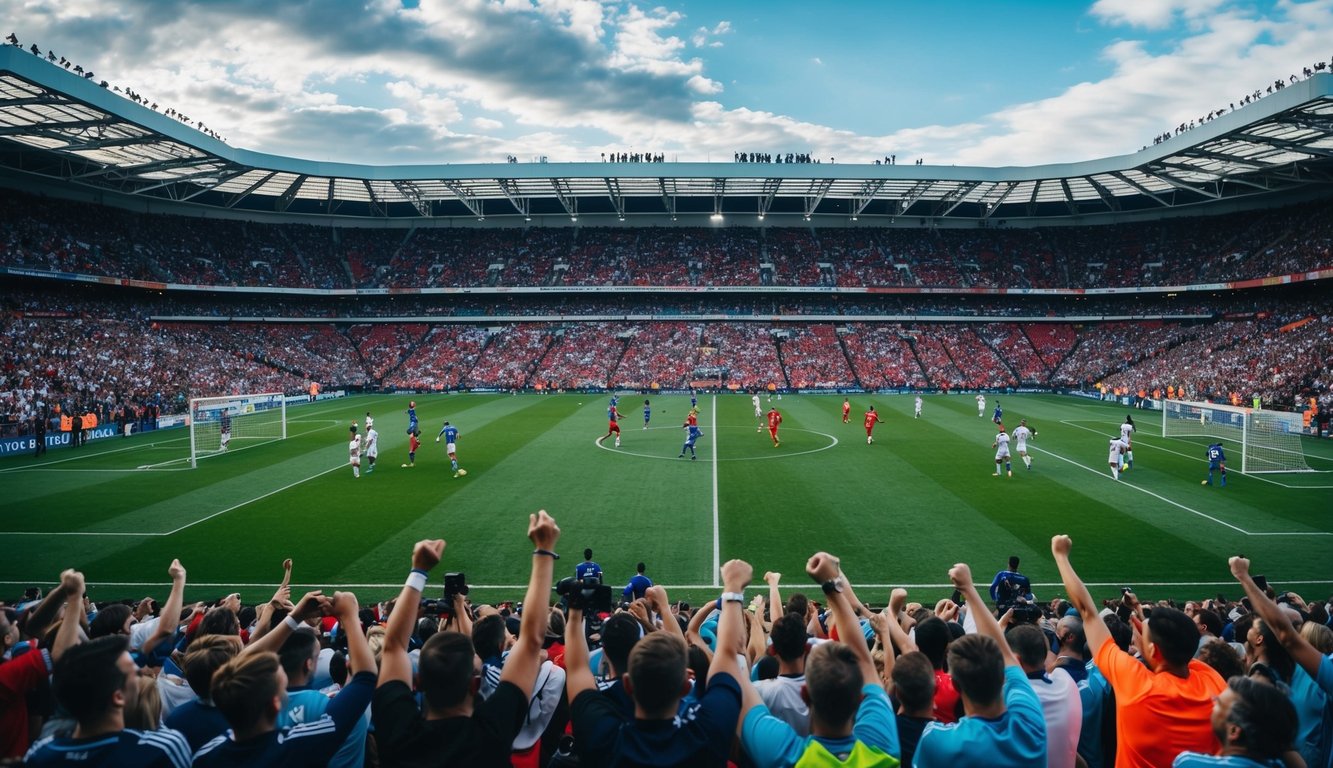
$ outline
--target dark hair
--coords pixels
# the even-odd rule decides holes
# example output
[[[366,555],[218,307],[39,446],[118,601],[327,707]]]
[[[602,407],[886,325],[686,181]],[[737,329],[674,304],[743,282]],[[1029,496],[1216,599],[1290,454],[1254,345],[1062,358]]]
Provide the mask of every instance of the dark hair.
[[[632,649],[639,642],[642,632],[642,627],[632,614],[618,613],[605,620],[602,632],[602,645],[606,657],[616,674],[622,674],[628,671],[628,664]]]
[[[89,625],[89,638],[97,638],[112,635],[122,634],[126,620],[130,618],[133,613],[129,606],[122,604],[114,604],[99,610]]]
[[[278,672],[280,665],[278,655],[272,652],[257,652],[234,658],[216,671],[211,684],[211,693],[214,704],[234,730],[241,730],[250,727],[267,715],[269,703],[280,694]]]
[[[627,673],[631,681],[633,700],[650,715],[660,715],[669,709],[674,714],[686,678],[687,660],[687,650],[684,642],[672,633],[654,632],[635,644],[629,656]]]
[[[1009,569],[1016,571],[1018,568],[1020,563],[1020,559],[1017,555],[1009,557],[1008,562]]]
[[[1266,760],[1278,758],[1293,745],[1298,731],[1298,720],[1296,710],[1289,698],[1275,687],[1241,676],[1233,676],[1228,681],[1228,686],[1236,695],[1227,719],[1228,723],[1236,725],[1242,732],[1237,742],[1244,745],[1247,753],[1258,756]]]
[[[1264,648],[1264,660],[1281,678],[1284,683],[1290,684],[1295,668],[1295,662],[1286,648],[1282,645],[1269,625],[1260,617],[1255,620],[1254,625],[1262,637]]]
[[[1201,646],[1196,655],[1197,659],[1212,668],[1225,680],[1238,675],[1244,675],[1244,667],[1242,658],[1230,644],[1220,639],[1214,639]]]
[[[957,690],[979,705],[985,706],[1000,700],[1004,681],[1004,658],[998,644],[988,636],[972,634],[951,643],[948,650],[949,671]]]
[[[591,548],[584,548],[583,555],[585,560],[592,560],[593,552]]]
[[[645,571],[646,567],[645,563],[641,561],[637,563],[636,567],[637,573],[642,573]]]
[[[936,685],[933,666],[929,658],[921,652],[915,651],[900,656],[895,662],[891,677],[894,685],[893,694],[905,710],[918,710],[931,705],[935,694]]]
[[[293,632],[286,638],[278,652],[281,665],[289,678],[295,677],[303,673],[304,664],[317,656],[319,648],[319,641],[314,632],[307,629],[300,629]]]
[[[54,666],[53,691],[58,703],[80,723],[93,721],[106,713],[114,693],[124,687],[128,676],[118,665],[120,658],[128,649],[128,638],[123,635],[106,635],[69,648]]]
[[[1133,629],[1117,615],[1113,613],[1104,617],[1104,621],[1116,646],[1123,651],[1127,651],[1133,639]]]
[[[757,680],[768,680],[777,678],[780,673],[780,665],[777,657],[766,655],[759,658],[755,664],[755,676]]]
[[[345,686],[348,676],[348,665],[347,658],[342,652],[333,652],[329,658],[328,673],[331,679],[340,686]]]
[[[1208,633],[1216,637],[1220,637],[1224,629],[1223,623],[1219,614],[1209,609],[1200,609],[1196,614],[1196,621],[1203,624]]]
[[[475,652],[485,661],[500,656],[504,648],[506,632],[505,618],[497,614],[492,614],[481,619],[474,624],[472,632],[472,641]]]
[[[213,634],[228,635],[240,635],[240,626],[236,614],[226,607],[216,606],[208,610],[200,622],[195,633],[196,637]]]
[[[1035,669],[1043,667],[1049,647],[1043,631],[1034,624],[1022,624],[1009,628],[1005,635],[1006,640],[1009,646],[1024,668]]]
[[[787,601],[784,612],[796,614],[804,621],[809,608],[809,599],[803,593],[797,592],[790,595]]]
[[[821,643],[812,650],[806,666],[806,684],[812,713],[817,712],[821,720],[831,725],[838,725],[851,721],[860,705],[860,693],[865,681],[855,654],[847,644],[836,641]]]
[[[418,667],[420,688],[428,705],[435,709],[443,709],[458,705],[471,691],[471,682],[475,675],[474,659],[475,653],[471,638],[456,631],[443,631],[435,634],[422,646]]]
[[[1158,647],[1163,658],[1172,666],[1182,666],[1187,664],[1193,657],[1198,647],[1200,634],[1196,624],[1180,610],[1173,608],[1160,606],[1153,609],[1151,616],[1147,623],[1149,636],[1152,643]]]
[[[952,639],[952,634],[945,622],[937,617],[932,616],[916,625],[915,640],[918,649],[928,657],[935,669],[944,669],[948,648]]]
[[[785,661],[791,662],[803,657],[806,649],[807,640],[806,625],[803,617],[789,612],[773,623],[771,633],[772,647],[777,657]]]

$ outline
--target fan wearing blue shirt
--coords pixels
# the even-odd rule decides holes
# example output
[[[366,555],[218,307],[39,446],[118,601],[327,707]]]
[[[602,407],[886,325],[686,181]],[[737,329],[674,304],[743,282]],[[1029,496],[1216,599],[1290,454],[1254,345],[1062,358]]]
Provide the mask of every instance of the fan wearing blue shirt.
[[[1238,675],[1230,678],[1227,689],[1214,698],[1213,729],[1222,745],[1219,756],[1186,751],[1176,756],[1172,763],[1173,768],[1258,768],[1283,764],[1283,757],[1296,737],[1297,729],[1297,713],[1290,700],[1274,686]]]
[[[805,693],[810,709],[810,736],[800,736],[792,726],[771,714],[754,685],[743,675],[741,735],[742,746],[758,768],[787,768],[803,760],[819,765],[843,764],[897,766],[901,755],[896,720],[863,634],[860,630],[843,633],[839,641],[820,643],[809,654],[805,668]],[[838,627],[858,627],[852,594],[836,557],[820,552],[809,558],[806,571],[822,587]],[[885,657],[886,672],[892,672],[892,653]]]
[[[644,562],[638,562],[636,568],[636,573],[623,590],[622,597],[626,602],[638,599],[643,598],[648,588],[654,585],[652,580],[645,575],[646,566]]]
[[[1047,764],[1046,729],[1042,708],[1037,696],[1007,642],[995,618],[986,610],[973,582],[969,566],[959,563],[948,572],[956,588],[964,594],[966,604],[981,607],[973,612],[978,631],[951,643],[948,650],[948,667],[963,704],[965,716],[953,724],[930,723],[925,729],[918,744],[913,765],[919,768],[946,767],[982,763],[997,768],[1037,766]]]

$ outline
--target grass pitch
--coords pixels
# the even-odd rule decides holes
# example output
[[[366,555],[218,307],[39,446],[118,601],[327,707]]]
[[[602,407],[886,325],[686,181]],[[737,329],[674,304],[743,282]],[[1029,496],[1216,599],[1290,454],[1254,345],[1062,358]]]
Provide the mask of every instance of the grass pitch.
[[[817,549],[837,553],[865,599],[882,603],[890,586],[911,586],[914,600],[947,596],[947,570],[956,561],[968,561],[981,581],[1018,554],[1041,600],[1061,593],[1049,550],[1050,535],[1067,532],[1075,541],[1073,560],[1098,597],[1113,597],[1126,585],[1148,598],[1241,594],[1229,577],[1225,558],[1243,552],[1275,586],[1319,598],[1333,590],[1333,441],[1302,440],[1313,474],[1229,475],[1229,487],[1205,486],[1204,439],[1160,438],[1160,412],[1136,411],[1135,466],[1116,483],[1106,468],[1107,443],[1129,410],[1061,395],[1000,396],[1010,430],[1024,417],[1036,431],[1031,472],[1015,456],[1013,477],[994,477],[991,413],[979,419],[972,395],[926,395],[923,419],[912,418],[912,396],[853,395],[851,424],[841,423],[841,396],[788,396],[772,402],[784,415],[779,448],[758,427],[748,395],[700,395],[699,460],[679,459],[688,395],[652,396],[652,422],[642,430],[642,395],[622,395],[622,446],[595,442],[606,430],[607,395],[416,395],[424,440],[414,468],[407,468],[407,396],[364,396],[288,408],[289,439],[252,446],[234,438],[232,450],[188,470],[188,431],[177,429],[91,442],[84,448],[0,460],[0,594],[17,594],[28,584],[52,584],[63,567],[81,568],[96,599],[166,595],[168,562],[178,556],[189,570],[188,600],[211,599],[238,587],[249,600],[267,598],[281,577],[281,560],[292,556],[297,588],[353,586],[365,601],[397,594],[416,539],[443,537],[448,543],[442,570],[463,571],[482,600],[522,598],[531,547],[525,536],[527,514],[545,507],[562,527],[557,576],[571,574],[584,546],[592,548],[610,583],[624,585],[638,561],[679,600],[717,594],[717,563],[736,556],[784,575],[784,592],[810,589],[803,562]],[[346,459],[347,426],[371,411],[381,435],[376,471],[354,480]],[[455,479],[435,435],[446,418],[460,428],[459,459],[469,475]],[[872,403],[882,414],[873,445],[866,445],[861,416]]]

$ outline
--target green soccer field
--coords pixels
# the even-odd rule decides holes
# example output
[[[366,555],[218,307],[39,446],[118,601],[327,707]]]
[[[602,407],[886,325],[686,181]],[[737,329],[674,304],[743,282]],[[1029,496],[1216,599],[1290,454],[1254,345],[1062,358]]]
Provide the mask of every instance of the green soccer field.
[[[605,431],[607,395],[459,395],[416,396],[424,440],[414,468],[406,468],[406,396],[365,396],[288,408],[289,439],[250,446],[235,439],[231,451],[188,468],[188,431],[180,429],[91,442],[84,449],[0,460],[0,593],[16,593],[29,584],[52,584],[63,567],[83,569],[96,599],[165,595],[167,564],[178,556],[189,570],[188,600],[214,598],[237,587],[249,599],[266,599],[281,576],[281,560],[292,556],[297,588],[353,586],[364,599],[396,595],[416,539],[442,537],[449,543],[441,570],[464,571],[480,599],[522,598],[531,547],[525,537],[527,514],[545,507],[562,527],[557,575],[571,575],[584,547],[592,547],[610,583],[623,585],[640,559],[676,600],[716,594],[717,562],[738,556],[807,590],[804,560],[818,549],[839,554],[853,583],[876,586],[862,598],[882,603],[890,586],[909,586],[915,600],[945,597],[948,567],[961,559],[985,580],[1016,553],[1042,600],[1060,593],[1048,543],[1055,532],[1073,536],[1075,565],[1100,599],[1131,585],[1146,597],[1238,596],[1225,564],[1229,554],[1244,553],[1273,584],[1321,597],[1333,589],[1333,441],[1302,440],[1313,473],[1243,476],[1233,470],[1227,489],[1199,484],[1206,474],[1202,439],[1163,439],[1159,412],[1136,411],[1135,466],[1117,483],[1107,473],[1107,443],[1128,411],[1122,407],[1062,396],[1000,396],[1010,429],[1023,417],[1037,431],[1031,472],[1015,456],[1014,477],[992,477],[994,425],[977,415],[972,395],[925,395],[924,419],[912,419],[912,396],[852,396],[852,424],[841,424],[841,396],[789,396],[774,402],[784,415],[779,448],[757,430],[750,398],[742,395],[701,396],[699,460],[678,459],[689,396],[654,396],[651,428],[642,430],[642,396],[623,395],[622,448],[595,443]],[[355,480],[346,459],[347,425],[372,411],[381,443],[378,469]],[[469,475],[455,480],[435,435],[446,417],[460,428],[459,457]],[[860,417],[871,403],[883,414],[873,447],[866,444]]]

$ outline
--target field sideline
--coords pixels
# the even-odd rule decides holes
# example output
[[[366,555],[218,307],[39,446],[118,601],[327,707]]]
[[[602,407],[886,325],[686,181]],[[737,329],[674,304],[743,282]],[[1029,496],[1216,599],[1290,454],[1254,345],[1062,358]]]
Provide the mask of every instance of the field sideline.
[[[1053,395],[999,396],[1010,430],[1024,417],[1036,431],[1031,472],[1015,456],[1014,477],[993,477],[993,394],[981,419],[972,395],[925,395],[924,419],[913,419],[911,395],[853,395],[852,424],[841,424],[841,396],[807,395],[774,400],[784,417],[779,448],[757,429],[748,395],[701,395],[699,460],[678,459],[688,396],[652,396],[653,421],[643,430],[642,395],[621,395],[623,447],[595,442],[605,432],[607,395],[459,395],[417,396],[423,443],[415,468],[406,468],[406,396],[362,396],[288,408],[289,440],[252,446],[234,439],[232,451],[188,470],[188,431],[178,429],[92,442],[85,448],[0,460],[0,594],[16,594],[29,584],[50,585],[64,566],[83,569],[98,600],[165,593],[167,563],[179,556],[189,571],[188,599],[212,599],[236,587],[249,599],[267,598],[290,555],[299,588],[354,586],[365,599],[396,595],[414,540],[443,536],[449,543],[441,569],[464,571],[483,600],[521,597],[531,545],[524,536],[527,513],[546,507],[562,526],[557,576],[571,574],[584,546],[592,547],[610,582],[624,585],[638,560],[680,600],[715,595],[717,562],[742,556],[762,571],[782,571],[787,589],[809,589],[803,560],[819,548],[841,555],[853,582],[875,589],[866,598],[882,603],[885,587],[907,586],[922,599],[945,596],[948,566],[967,560],[981,579],[1017,553],[1042,600],[1060,593],[1048,546],[1051,534],[1068,532],[1075,541],[1073,561],[1101,598],[1132,585],[1145,597],[1239,596],[1226,567],[1227,555],[1245,553],[1278,589],[1292,587],[1309,599],[1333,592],[1333,441],[1302,440],[1313,473],[1244,476],[1232,471],[1229,488],[1205,487],[1204,439],[1160,438],[1160,413]],[[382,446],[377,471],[354,480],[346,461],[347,424],[373,413]],[[1106,471],[1106,444],[1127,412],[1136,416],[1135,467],[1116,483]],[[460,428],[459,457],[469,476],[455,480],[435,436],[446,417]],[[874,446],[866,446],[860,417],[871,403],[882,413]]]

